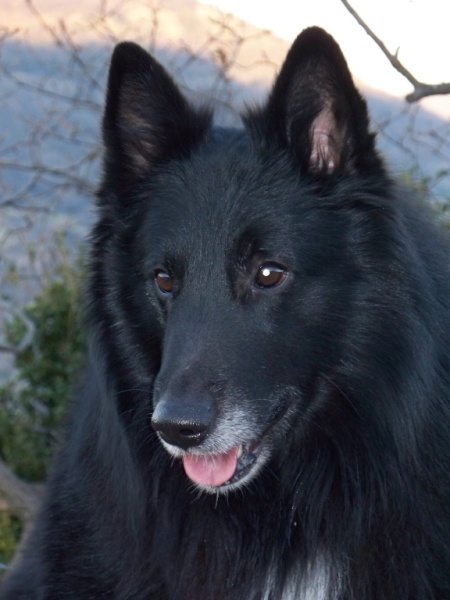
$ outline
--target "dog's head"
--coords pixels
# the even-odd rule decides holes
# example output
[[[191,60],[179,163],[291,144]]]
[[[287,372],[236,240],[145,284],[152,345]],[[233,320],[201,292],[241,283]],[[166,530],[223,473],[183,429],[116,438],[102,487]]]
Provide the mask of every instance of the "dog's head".
[[[104,121],[105,177],[100,196],[101,217],[94,236],[97,254],[95,287],[100,290],[102,319],[108,313],[106,328],[115,339],[114,363],[119,371],[126,365],[129,389],[151,387],[153,408],[152,425],[169,454],[182,459],[187,476],[205,491],[228,491],[246,484],[287,444],[302,436],[301,423],[308,411],[320,412],[319,391],[326,375],[340,362],[355,287],[364,267],[359,240],[349,239],[349,225],[363,237],[369,211],[362,208],[356,216],[352,207],[363,204],[361,191],[368,176],[382,176],[382,167],[369,132],[366,105],[356,89],[338,45],[323,31],[314,27],[303,32],[293,44],[265,106],[247,113],[242,131],[212,128],[208,111],[194,110],[159,63],[138,46],[127,42],[116,47],[111,64]],[[361,182],[357,195],[350,180]]]

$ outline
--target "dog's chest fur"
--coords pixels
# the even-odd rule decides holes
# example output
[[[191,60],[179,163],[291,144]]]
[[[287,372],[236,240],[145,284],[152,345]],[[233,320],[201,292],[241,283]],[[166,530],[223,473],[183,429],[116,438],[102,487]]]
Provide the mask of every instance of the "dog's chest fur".
[[[329,597],[329,583],[326,566],[324,561],[318,561],[313,567],[309,568],[306,576],[299,580],[292,575],[284,588],[281,598],[275,600],[327,600]],[[266,584],[266,591],[262,600],[272,600],[274,597],[271,583],[272,579],[270,576]]]

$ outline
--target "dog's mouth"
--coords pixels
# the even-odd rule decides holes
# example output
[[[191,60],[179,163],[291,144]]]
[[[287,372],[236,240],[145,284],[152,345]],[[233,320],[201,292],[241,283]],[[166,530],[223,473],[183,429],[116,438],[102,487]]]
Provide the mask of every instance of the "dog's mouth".
[[[261,446],[257,441],[252,441],[232,448],[226,452],[217,454],[211,454],[197,455],[187,454],[183,456],[183,466],[188,477],[195,483],[203,487],[216,488],[231,485],[237,483],[246,477],[256,466],[261,450]]]

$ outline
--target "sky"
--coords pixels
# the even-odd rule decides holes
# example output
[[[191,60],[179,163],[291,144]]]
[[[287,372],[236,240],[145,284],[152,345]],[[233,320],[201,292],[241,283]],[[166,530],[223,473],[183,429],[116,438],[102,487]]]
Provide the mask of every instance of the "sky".
[[[302,29],[312,25],[320,25],[335,37],[341,47],[354,75],[369,86],[397,96],[404,96],[412,90],[411,84],[393,69],[381,51],[356,22],[339,0],[216,0],[212,1],[200,0],[231,13],[256,26],[269,29],[284,39],[293,40]],[[408,70],[418,79],[426,83],[439,83],[450,80],[450,0],[351,0],[352,6],[385,44],[392,53],[398,52],[398,56]],[[450,118],[450,96],[427,99],[426,104],[444,116]]]

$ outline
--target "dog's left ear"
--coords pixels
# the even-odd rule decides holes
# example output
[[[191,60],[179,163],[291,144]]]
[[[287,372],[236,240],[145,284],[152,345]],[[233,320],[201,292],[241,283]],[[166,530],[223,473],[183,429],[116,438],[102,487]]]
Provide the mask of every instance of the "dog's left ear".
[[[330,35],[318,27],[313,27],[303,31],[293,43],[275,83],[267,104],[260,113],[251,113],[246,122],[259,138],[263,137],[270,142],[275,137],[283,148],[288,148],[303,172],[315,175],[327,175],[335,173],[350,173],[367,170],[374,174],[382,166],[374,146],[374,135],[369,132],[369,124],[366,104],[354,85],[344,57],[338,45]]]

